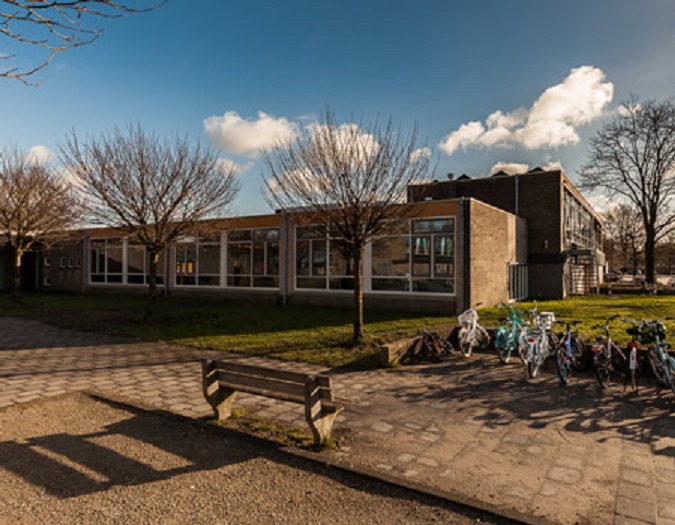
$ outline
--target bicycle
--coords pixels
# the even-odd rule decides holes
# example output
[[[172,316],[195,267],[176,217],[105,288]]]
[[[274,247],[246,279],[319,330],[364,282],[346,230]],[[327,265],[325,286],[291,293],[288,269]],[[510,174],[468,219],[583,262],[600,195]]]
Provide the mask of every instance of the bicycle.
[[[479,348],[483,349],[488,347],[490,343],[490,338],[488,333],[485,328],[478,323],[479,316],[475,308],[483,303],[477,303],[458,316],[460,327],[458,334],[458,343],[459,349],[464,357],[469,357],[475,348]]]
[[[619,318],[619,315],[613,315],[606,319],[605,323],[593,325],[591,328],[595,330],[600,329],[605,333],[596,337],[596,344],[592,347],[594,366],[595,364],[596,377],[601,388],[604,389],[610,385],[611,376],[615,374],[624,379],[624,393],[629,379],[633,379],[632,383],[637,395],[638,391],[637,372],[630,374],[631,366],[637,367],[637,343],[631,342],[628,347],[628,355],[612,340],[608,325],[613,321]]]
[[[431,362],[440,362],[446,360],[455,351],[450,342],[442,338],[437,334],[424,330],[419,343],[413,344],[403,355],[399,361],[403,364],[407,364],[424,361]]]
[[[557,335],[551,330],[555,321],[555,314],[552,312],[537,312],[537,305],[535,301],[535,307],[527,312],[532,316],[533,327],[527,329],[526,342],[525,347],[519,347],[519,354],[526,368],[526,375],[527,379],[532,379],[537,377],[541,367],[553,353],[552,349],[556,349],[558,344]]]
[[[565,331],[559,338],[559,342],[555,351],[556,357],[556,372],[561,385],[565,385],[569,383],[572,370],[579,371],[583,369],[585,364],[585,352],[584,345],[578,337],[576,333],[572,331],[571,327],[580,324],[580,321],[569,321],[565,323]]]
[[[670,342],[662,341],[666,335],[666,328],[662,321],[667,319],[672,321],[672,318],[667,317],[652,321],[643,321],[642,325],[641,336],[645,343],[652,344],[648,351],[648,359],[653,372],[660,386],[665,387],[669,387],[675,394],[675,359],[668,353],[672,346]]]
[[[495,328],[494,333],[494,345],[497,350],[500,361],[505,364],[509,362],[513,351],[517,352],[519,347],[526,344],[524,328],[525,324],[522,318],[522,313],[514,307],[499,304],[498,309],[508,308],[508,314],[502,319],[503,324]]]

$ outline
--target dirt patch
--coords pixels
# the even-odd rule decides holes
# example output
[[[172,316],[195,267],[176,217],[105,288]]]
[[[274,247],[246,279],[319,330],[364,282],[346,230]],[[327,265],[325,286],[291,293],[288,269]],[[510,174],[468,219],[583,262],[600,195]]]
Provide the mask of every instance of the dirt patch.
[[[82,394],[10,407],[0,411],[0,524],[48,524],[189,523],[350,523],[510,523],[444,501],[303,459],[283,452],[275,445],[231,431],[99,399]]]

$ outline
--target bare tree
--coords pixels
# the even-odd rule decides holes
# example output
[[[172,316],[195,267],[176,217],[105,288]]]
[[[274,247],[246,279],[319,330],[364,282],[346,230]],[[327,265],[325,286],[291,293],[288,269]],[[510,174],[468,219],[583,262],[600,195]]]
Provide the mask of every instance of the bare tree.
[[[644,252],[645,238],[640,212],[629,205],[619,204],[603,213],[603,222],[606,234],[605,239],[608,246],[605,252],[614,258],[612,265],[617,268],[625,266],[631,266],[636,276],[640,255]]]
[[[38,244],[45,244],[61,236],[76,223],[79,206],[70,184],[62,177],[54,172],[49,165],[31,160],[17,149],[7,147],[0,151],[0,234],[4,235],[13,252],[14,269],[11,289],[13,302],[19,302],[20,298],[22,261],[24,254]]]
[[[103,33],[103,29],[98,27],[97,20],[123,17],[155,9],[169,0],[142,0],[133,2],[113,0],[1,0],[0,5],[0,36],[4,36],[19,48],[26,47],[39,48],[44,52],[43,57],[36,64],[22,68],[11,65],[11,60],[15,58],[15,54],[0,54],[0,60],[4,60],[9,64],[7,68],[0,70],[0,77],[16,79],[29,85],[28,77],[45,68],[58,53],[92,43]]]
[[[61,147],[61,155],[67,169],[75,179],[86,203],[89,221],[123,231],[134,240],[145,245],[148,257],[148,315],[157,296],[157,268],[160,255],[183,235],[199,233],[200,221],[222,213],[234,201],[239,189],[234,164],[221,162],[213,151],[198,144],[194,145],[186,138],[162,139],[155,134],[147,133],[139,126],[129,126],[125,132],[117,130],[98,139],[89,138],[81,144],[74,131]]]
[[[317,123],[306,128],[299,139],[293,142],[280,142],[263,156],[270,174],[266,181],[270,205],[286,210],[303,212],[306,222],[323,227],[346,259],[352,263],[354,279],[354,319],[353,342],[357,343],[363,338],[363,258],[365,245],[384,233],[391,233],[392,225],[413,214],[412,205],[404,205],[408,185],[419,181],[428,172],[430,160],[427,149],[416,149],[417,129],[405,134],[389,121],[384,125],[338,124],[333,113],[328,108]]]
[[[591,139],[591,150],[590,161],[581,171],[582,187],[588,189],[604,189],[610,197],[619,196],[639,211],[645,237],[645,267],[646,278],[649,283],[654,283],[655,273],[655,247],[658,241],[675,228],[675,214],[673,210],[673,197],[675,193],[675,104],[670,100],[659,102],[650,99],[642,103],[635,97],[631,97],[620,109],[616,116]]]

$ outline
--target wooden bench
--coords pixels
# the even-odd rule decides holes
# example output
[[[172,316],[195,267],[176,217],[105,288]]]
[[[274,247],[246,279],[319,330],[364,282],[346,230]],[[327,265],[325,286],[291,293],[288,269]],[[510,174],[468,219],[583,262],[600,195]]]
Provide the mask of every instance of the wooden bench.
[[[230,418],[232,405],[237,391],[248,393],[305,405],[305,416],[314,438],[314,445],[319,446],[325,444],[330,437],[333,423],[336,416],[344,407],[335,403],[329,377],[321,374],[315,375],[269,368],[233,362],[204,359],[202,363],[203,392],[207,402],[212,406],[216,418],[220,420]]]

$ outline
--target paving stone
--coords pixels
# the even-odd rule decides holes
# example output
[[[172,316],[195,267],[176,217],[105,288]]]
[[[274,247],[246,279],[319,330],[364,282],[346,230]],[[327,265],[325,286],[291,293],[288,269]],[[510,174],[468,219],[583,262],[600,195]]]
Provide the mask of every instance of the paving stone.
[[[619,497],[643,501],[650,501],[654,498],[653,490],[650,486],[646,486],[625,481],[620,481],[617,493]]]
[[[671,519],[675,519],[675,502],[671,501],[666,502],[659,502],[657,506],[657,513],[660,519],[662,517]]]
[[[615,514],[642,521],[649,524],[656,524],[656,505],[651,501],[643,501],[624,498],[618,498],[616,504]]]
[[[430,458],[421,457],[417,459],[417,463],[421,464],[425,466],[437,468],[439,465],[437,461],[431,458]]]
[[[392,427],[394,426],[384,422],[376,422],[370,427],[374,430],[378,432],[385,433],[389,432],[395,427]]]
[[[399,456],[397,459],[399,462],[408,463],[416,459],[418,457],[417,456],[410,454],[405,453]]]
[[[655,472],[657,481],[660,482],[670,484],[675,484],[675,469],[656,467]]]
[[[625,468],[621,468],[621,480],[645,486],[653,486],[653,477],[651,473],[631,468],[627,468],[623,467]]]
[[[547,477],[548,479],[559,482],[572,485],[580,481],[582,477],[579,470],[572,469],[564,467],[554,467],[549,470]]]
[[[624,454],[621,459],[621,464],[626,467],[647,472],[651,472],[653,468],[653,461],[651,456],[644,455],[640,454],[632,454]]]

